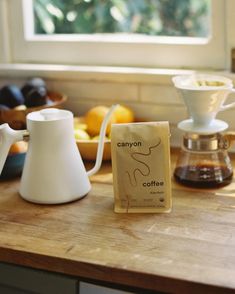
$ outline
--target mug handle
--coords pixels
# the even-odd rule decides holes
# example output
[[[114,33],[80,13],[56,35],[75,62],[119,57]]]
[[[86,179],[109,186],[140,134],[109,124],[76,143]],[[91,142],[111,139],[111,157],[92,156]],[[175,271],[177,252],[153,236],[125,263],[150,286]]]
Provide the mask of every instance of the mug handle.
[[[233,107],[235,107],[235,102],[231,102],[233,103],[228,103],[230,104],[223,105],[220,107],[220,111],[223,111],[229,109]],[[228,94],[228,95],[232,93],[235,93],[235,89],[233,87]]]

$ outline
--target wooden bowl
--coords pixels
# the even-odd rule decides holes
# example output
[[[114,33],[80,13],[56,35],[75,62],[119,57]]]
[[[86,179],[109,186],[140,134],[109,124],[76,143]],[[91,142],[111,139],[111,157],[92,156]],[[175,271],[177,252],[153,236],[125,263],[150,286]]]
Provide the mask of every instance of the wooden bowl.
[[[97,149],[98,147],[98,141],[96,140],[77,140],[76,142],[82,158],[85,160],[89,160],[93,161],[96,160]],[[111,158],[111,142],[110,140],[106,140],[104,144],[103,160],[110,160]]]
[[[24,109],[18,109],[0,110],[0,124],[4,123],[8,123],[9,124],[11,128],[18,130],[20,129],[24,129],[26,126],[26,117],[28,113],[46,108],[50,108],[54,107],[57,108],[61,108],[66,101],[67,97],[59,93],[55,92],[50,92],[49,90],[48,95],[48,103],[44,105],[37,107],[32,107]]]

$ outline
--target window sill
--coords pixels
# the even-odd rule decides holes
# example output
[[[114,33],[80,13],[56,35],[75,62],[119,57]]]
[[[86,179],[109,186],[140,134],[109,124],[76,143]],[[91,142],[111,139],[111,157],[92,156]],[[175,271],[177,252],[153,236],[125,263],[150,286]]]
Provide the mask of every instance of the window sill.
[[[0,77],[22,78],[34,76],[39,76],[43,78],[48,78],[68,80],[78,80],[87,81],[91,80],[97,82],[101,81],[114,82],[124,82],[147,83],[154,83],[167,84],[171,83],[172,76],[180,74],[189,74],[195,72],[190,70],[166,69],[143,68],[127,67],[118,67],[96,66],[81,66],[61,65],[39,64],[0,64]]]
[[[39,76],[43,78],[48,78],[68,80],[90,80],[98,82],[100,81],[119,82],[153,83],[166,84],[172,84],[171,79],[174,75],[185,74],[192,74],[198,70],[170,69],[129,67],[94,66],[86,66],[46,64],[18,64],[0,64],[0,77],[7,78],[5,77],[20,78],[27,78],[33,76]],[[212,71],[200,70],[200,72],[207,72],[213,74],[225,76],[235,80],[235,74],[227,71]]]

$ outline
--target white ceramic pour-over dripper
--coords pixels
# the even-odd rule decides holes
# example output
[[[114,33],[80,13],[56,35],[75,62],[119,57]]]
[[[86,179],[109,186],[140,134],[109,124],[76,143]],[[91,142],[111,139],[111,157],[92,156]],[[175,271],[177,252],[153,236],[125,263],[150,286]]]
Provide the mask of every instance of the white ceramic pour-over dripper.
[[[187,108],[190,118],[179,123],[178,127],[183,130],[188,132],[207,133],[212,133],[225,130],[228,126],[226,122],[216,119],[218,112],[226,110],[235,106],[235,102],[224,104],[230,93],[234,93],[233,85],[231,80],[224,77],[205,74],[196,74],[194,75],[189,75],[177,76],[173,78],[174,85],[178,90]]]
[[[29,136],[29,143],[22,175],[19,192],[22,198],[35,203],[50,204],[56,204],[69,202],[83,197],[91,190],[91,185],[88,177],[98,171],[101,165],[103,152],[104,139],[107,125],[110,118],[117,105],[113,105],[110,109],[102,123],[96,161],[95,166],[90,171],[86,172],[81,156],[76,144],[73,127],[73,115],[70,111],[55,109],[46,109],[28,114],[27,117],[27,129]],[[0,128],[0,173],[1,173],[7,154],[11,144],[19,140],[23,140],[26,135],[26,131],[13,131],[7,124],[3,124]]]

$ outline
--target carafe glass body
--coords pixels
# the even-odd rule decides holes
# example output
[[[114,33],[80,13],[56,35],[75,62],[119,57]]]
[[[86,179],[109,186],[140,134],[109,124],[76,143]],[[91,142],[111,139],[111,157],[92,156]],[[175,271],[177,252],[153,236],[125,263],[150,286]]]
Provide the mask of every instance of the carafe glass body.
[[[199,145],[196,147],[189,144],[183,144],[180,151],[174,172],[174,176],[176,181],[184,185],[199,188],[216,188],[224,186],[232,182],[233,174],[233,169],[227,150],[221,149],[219,147],[219,142],[215,136],[212,142],[212,135],[209,139],[205,145],[205,136],[203,136],[204,141],[204,145],[202,144],[201,135],[199,139]]]

